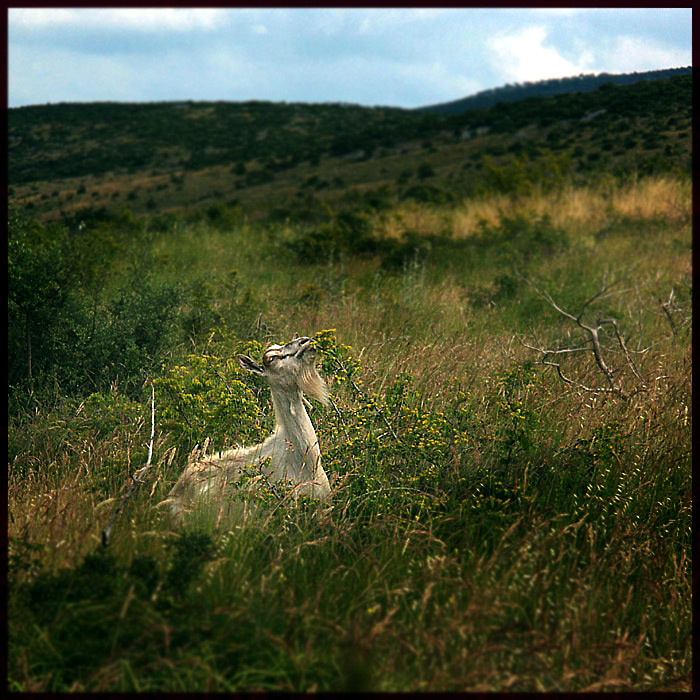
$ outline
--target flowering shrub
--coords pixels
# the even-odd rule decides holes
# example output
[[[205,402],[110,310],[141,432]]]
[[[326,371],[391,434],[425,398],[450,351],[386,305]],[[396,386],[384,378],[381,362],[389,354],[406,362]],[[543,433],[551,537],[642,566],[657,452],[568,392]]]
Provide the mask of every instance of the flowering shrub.
[[[333,407],[318,425],[323,451],[325,468],[336,481],[340,498],[346,500],[345,511],[356,516],[361,512],[372,517],[391,516],[426,521],[445,511],[448,503],[456,503],[460,511],[484,509],[510,515],[521,501],[522,490],[514,478],[493,474],[489,467],[502,463],[518,446],[521,450],[529,448],[529,434],[535,423],[512,387],[528,384],[535,375],[530,367],[516,367],[511,374],[505,373],[494,384],[496,410],[501,414],[501,428],[491,435],[476,418],[478,409],[469,393],[457,383],[447,389],[451,398],[444,411],[424,408],[421,394],[415,389],[412,375],[404,371],[397,375],[381,397],[364,390],[359,377],[362,365],[352,356],[352,347],[338,344],[333,330],[319,332],[316,340],[322,370],[333,384]],[[475,452],[483,449],[497,456],[480,465],[475,462]]]
[[[162,427],[189,446],[209,438],[213,447],[231,446],[234,441],[244,444],[259,442],[270,428],[263,419],[263,398],[256,396],[250,385],[255,380],[245,378],[250,384],[243,381],[243,374],[234,353],[224,358],[211,354],[189,354],[187,363],[164,370],[163,375],[155,380],[157,400],[157,410]],[[237,352],[260,356],[263,347],[255,340],[241,345]]]
[[[314,337],[314,346],[320,355],[318,367],[327,380],[334,380],[339,383],[350,383],[355,376],[361,371],[361,363],[351,356],[352,346],[339,344],[335,335],[335,329],[320,330]]]

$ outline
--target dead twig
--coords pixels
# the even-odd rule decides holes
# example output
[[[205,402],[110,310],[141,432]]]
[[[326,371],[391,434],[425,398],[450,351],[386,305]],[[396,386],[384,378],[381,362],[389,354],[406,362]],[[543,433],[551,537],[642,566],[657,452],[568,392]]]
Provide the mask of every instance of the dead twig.
[[[673,335],[677,335],[677,330],[672,313],[680,310],[674,299],[675,291],[672,287],[668,300],[664,301],[660,297],[658,300],[659,304],[667,319]]]
[[[560,379],[565,383],[591,393],[615,393],[626,399],[647,388],[615,319],[611,318],[603,319],[597,318],[595,324],[585,323],[583,319],[585,313],[594,301],[625,291],[618,289],[613,290],[622,280],[607,283],[607,275],[604,276],[601,289],[583,303],[577,316],[563,309],[548,293],[542,291],[530,280],[526,278],[516,270],[516,274],[532,288],[539,297],[545,301],[560,314],[575,323],[587,336],[583,343],[556,348],[544,348],[533,332],[537,345],[528,344],[518,337],[523,346],[542,355],[540,363],[555,369]],[[565,374],[557,357],[578,352],[591,352],[598,368],[605,378],[607,386],[592,387],[579,382]],[[605,356],[605,352],[621,352],[625,356],[628,366],[640,384],[630,394],[623,388],[618,371],[610,365]],[[619,349],[606,347],[601,343],[600,330],[606,324],[613,327]]]
[[[130,477],[131,483],[125,495],[124,495],[113,513],[107,526],[102,533],[102,544],[104,548],[109,544],[109,536],[119,514],[138,486],[143,483],[145,474],[151,466],[152,459],[155,429],[155,403],[154,388],[152,383],[151,411],[152,425],[149,447],[147,463]]]

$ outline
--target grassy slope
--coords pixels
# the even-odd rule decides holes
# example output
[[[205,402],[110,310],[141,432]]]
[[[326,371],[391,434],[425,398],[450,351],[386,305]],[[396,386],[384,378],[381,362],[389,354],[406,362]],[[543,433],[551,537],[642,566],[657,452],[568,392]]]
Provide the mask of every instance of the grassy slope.
[[[59,105],[11,110],[9,121],[10,200],[29,207],[40,220],[105,208],[116,213],[127,207],[140,215],[220,204],[239,205],[244,215],[256,219],[309,193],[335,204],[353,187],[363,190],[388,186],[392,195],[402,197],[412,186],[428,184],[449,188],[461,195],[475,190],[486,176],[482,160],[486,154],[499,165],[524,151],[532,155],[545,147],[555,154],[570,153],[573,173],[583,180],[591,171],[624,172],[654,168],[690,168],[691,76],[544,99],[532,99],[446,118],[409,111],[323,105],[279,105],[263,103],[207,103],[132,105]],[[425,177],[417,176],[421,165],[430,165],[434,173]],[[480,126],[492,127],[488,135],[477,132]]]
[[[189,443],[159,417],[153,475],[119,520],[109,557],[82,558],[97,547],[100,532],[126,476],[142,463],[149,431],[148,402],[133,402],[116,394],[57,409],[11,430],[10,511],[11,515],[10,684],[16,690],[510,690],[689,689],[690,685],[690,239],[690,186],[674,177],[654,177],[621,185],[573,186],[560,192],[516,196],[487,195],[440,206],[401,203],[371,219],[376,237],[403,237],[408,230],[432,242],[426,257],[392,271],[380,268],[377,257],[332,256],[300,264],[285,244],[306,230],[290,222],[273,227],[241,222],[222,227],[183,223],[179,234],[152,234],[154,272],[168,279],[208,272],[215,281],[236,268],[241,285],[251,290],[248,331],[237,326],[239,310],[229,308],[220,334],[194,348],[195,357],[227,358],[251,335],[263,342],[331,328],[350,349],[325,348],[335,410],[313,412],[336,495],[333,510],[318,517],[303,510],[276,511],[266,527],[218,532],[212,541],[193,532],[176,537],[154,506],[176,478]],[[648,389],[628,400],[568,388],[517,339],[553,346],[576,334],[574,328],[515,277],[513,262],[567,309],[575,310],[598,290],[605,274],[624,280],[617,294],[593,303],[590,314],[617,318],[632,349],[652,348],[635,359]],[[567,359],[566,372],[590,386],[603,379],[589,355]],[[485,220],[494,235],[518,219],[509,254],[478,239]],[[382,414],[344,378],[332,357],[361,359],[355,379],[378,403]],[[531,246],[546,213],[558,233],[552,248]],[[609,355],[628,388],[636,384],[621,355]],[[259,428],[271,425],[266,393],[261,392]],[[668,307],[675,333],[661,304],[675,290],[675,303]],[[169,367],[193,365],[182,350]],[[156,409],[163,412],[168,398],[161,392]],[[383,417],[399,435],[390,438]]]

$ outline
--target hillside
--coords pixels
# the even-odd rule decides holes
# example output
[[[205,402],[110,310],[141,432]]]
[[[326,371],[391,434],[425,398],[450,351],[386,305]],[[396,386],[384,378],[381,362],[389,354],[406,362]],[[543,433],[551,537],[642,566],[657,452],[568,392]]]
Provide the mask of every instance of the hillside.
[[[640,81],[664,79],[684,75],[692,75],[692,67],[685,67],[644,72],[640,73],[616,74],[601,73],[523,83],[485,90],[468,97],[443,103],[423,107],[418,110],[439,114],[460,114],[469,110],[486,108],[502,102],[515,102],[532,97],[545,97],[562,94],[588,92],[599,89],[602,85],[629,85]]]
[[[578,94],[524,100],[454,117],[337,105],[208,104],[62,105],[12,111],[8,251],[8,429],[7,686],[14,693],[122,693],[507,692],[691,691],[693,683],[692,257],[691,78],[683,76]],[[297,335],[313,338],[317,365],[330,390],[328,406],[310,396],[299,420],[313,424],[333,499],[322,506],[272,477],[271,462],[254,458],[221,494],[226,511],[198,504],[182,523],[173,522],[163,502],[191,458],[238,445],[253,446],[270,434],[278,418],[266,379],[279,371],[263,349]],[[304,453],[290,441],[284,454]]]
[[[405,110],[330,104],[315,105],[254,102],[245,103],[63,104],[9,110],[9,171],[10,199],[41,219],[87,215],[95,211],[119,213],[125,207],[140,215],[220,205],[237,207],[246,215],[257,217],[298,207],[300,201],[311,198],[336,203],[352,191],[386,198],[465,196],[474,191],[488,174],[486,165],[509,166],[517,156],[536,163],[545,154],[566,160],[569,171],[583,181],[593,172],[640,173],[690,168],[692,76],[682,76],[615,87],[605,85],[591,92],[521,100],[457,115],[438,115]]]

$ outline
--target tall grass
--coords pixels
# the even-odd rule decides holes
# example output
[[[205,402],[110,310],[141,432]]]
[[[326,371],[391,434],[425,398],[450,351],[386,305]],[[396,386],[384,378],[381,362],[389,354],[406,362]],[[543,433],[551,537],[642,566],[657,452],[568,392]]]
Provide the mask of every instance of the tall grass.
[[[380,256],[346,256],[341,272],[337,257],[297,263],[284,242],[303,231],[197,225],[181,234],[154,234],[154,276],[227,280],[234,269],[236,304],[227,303],[227,286],[215,284],[201,306],[218,310],[218,329],[194,340],[163,368],[171,393],[156,395],[157,433],[152,471],[117,522],[108,551],[101,550],[98,537],[131,473],[144,463],[150,427],[148,395],[125,397],[118,391],[67,401],[10,425],[9,504],[10,521],[9,682],[15,691],[327,691],[331,690],[478,691],[686,690],[690,688],[690,452],[691,448],[689,187],[672,179],[656,179],[549,195],[488,199],[435,208],[405,206],[377,217],[373,231],[400,239],[408,229],[430,243],[421,258],[409,254],[403,266],[382,269]],[[272,425],[268,396],[252,379],[247,386],[258,411],[236,426],[216,423],[233,397],[223,367],[244,341],[286,340],[295,332],[315,334],[334,405],[311,408],[335,497],[330,508],[269,502],[262,517],[219,527],[174,529],[158,504],[179,474],[187,453],[207,429],[232,441]],[[617,318],[647,388],[631,397],[587,392],[562,383],[520,340],[535,338],[545,346],[570,341],[577,329],[518,278],[515,267],[572,312],[597,292],[606,273],[623,279],[619,294],[592,303],[591,314]],[[603,379],[590,353],[567,358],[566,371],[590,387]],[[211,405],[198,409],[196,396],[206,394]],[[611,353],[611,364],[624,368],[624,357]]]

